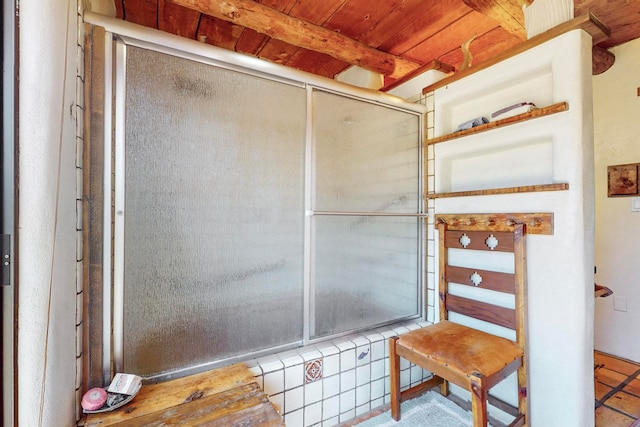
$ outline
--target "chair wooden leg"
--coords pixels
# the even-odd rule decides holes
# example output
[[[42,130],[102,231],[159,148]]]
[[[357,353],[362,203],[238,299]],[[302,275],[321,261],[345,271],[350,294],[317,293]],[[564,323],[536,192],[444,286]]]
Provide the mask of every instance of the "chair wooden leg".
[[[471,397],[472,403],[473,425],[475,427],[486,427],[488,422],[487,407],[487,403],[488,391],[485,386],[484,381],[484,376],[475,374],[470,377],[471,383]]]
[[[401,400],[400,377],[400,359],[396,352],[396,343],[399,337],[396,336],[389,338],[390,381],[391,417],[398,422],[401,416]]]
[[[442,384],[440,385],[440,389],[441,395],[447,397],[449,394],[449,383],[447,380],[443,380]]]

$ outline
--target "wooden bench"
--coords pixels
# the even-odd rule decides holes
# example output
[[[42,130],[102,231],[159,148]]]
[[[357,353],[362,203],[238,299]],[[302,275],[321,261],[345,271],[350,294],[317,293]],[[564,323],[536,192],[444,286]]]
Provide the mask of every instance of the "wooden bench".
[[[202,425],[223,427],[256,425],[265,426],[285,426],[281,416],[276,408],[262,391],[247,367],[241,363],[226,367],[156,384],[143,385],[140,391],[130,403],[113,411],[96,414],[87,414],[84,427],[107,426],[152,426],[183,425],[198,426]]]

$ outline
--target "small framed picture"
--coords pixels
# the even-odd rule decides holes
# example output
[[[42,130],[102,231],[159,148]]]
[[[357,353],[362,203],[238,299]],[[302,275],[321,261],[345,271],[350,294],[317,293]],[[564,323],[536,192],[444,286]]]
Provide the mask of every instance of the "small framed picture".
[[[608,197],[621,196],[633,196],[638,195],[638,164],[628,164],[624,165],[608,166]]]

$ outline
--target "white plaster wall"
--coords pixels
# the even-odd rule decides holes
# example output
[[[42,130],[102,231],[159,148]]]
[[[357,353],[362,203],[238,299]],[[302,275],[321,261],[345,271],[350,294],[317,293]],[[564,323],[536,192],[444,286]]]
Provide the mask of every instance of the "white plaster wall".
[[[529,235],[527,239],[529,330],[529,369],[530,425],[550,427],[581,427],[594,425],[593,398],[593,202],[593,136],[591,118],[591,37],[579,30],[575,30],[529,51],[435,91],[436,136],[449,132],[452,122],[463,122],[474,117],[463,117],[472,108],[489,108],[489,112],[502,101],[504,106],[516,102],[507,91],[495,98],[497,89],[523,84],[520,76],[531,74],[532,70],[552,70],[552,76],[536,80],[552,87],[529,88],[528,93],[533,96],[543,95],[539,102],[568,102],[570,111],[435,145],[435,177],[433,185],[436,191],[453,191],[448,186],[469,176],[477,180],[478,189],[482,187],[483,174],[473,167],[455,170],[456,177],[448,181],[441,176],[449,174],[447,158],[474,156],[473,150],[481,149],[485,153],[499,153],[505,143],[532,140],[550,140],[553,147],[546,158],[532,158],[511,149],[509,161],[519,169],[528,169],[533,161],[552,162],[545,183],[569,182],[569,190],[563,191],[435,199],[435,213],[530,212],[554,212],[554,232],[553,236]],[[502,184],[493,187],[509,187],[517,184],[504,175]],[[489,101],[474,103],[475,97]],[[486,111],[477,111],[476,116],[483,115]]]
[[[376,90],[380,89],[384,83],[384,75],[370,71],[357,66],[352,66],[335,76],[335,80],[345,83],[364,88]]]
[[[67,426],[75,424],[76,338],[75,334],[76,308],[76,131],[75,117],[77,48],[77,2],[73,0],[51,2],[43,0],[20,2],[19,141],[19,228],[18,389],[19,395],[18,421],[20,426]]]
[[[422,98],[422,89],[446,77],[447,74],[438,70],[428,70],[396,87],[387,92],[388,93],[405,99],[409,102],[419,102]]]
[[[598,298],[595,302],[595,349],[640,363],[640,335],[637,326],[640,322],[640,264],[638,260],[640,240],[640,213],[631,213],[629,197],[607,197],[607,166],[640,162],[640,98],[637,93],[640,82],[638,67],[640,63],[640,38],[611,49],[617,58],[614,65],[604,73],[593,77],[595,150],[596,216],[596,244],[595,257],[597,269],[596,282],[609,287],[615,294],[606,298]],[[626,306],[626,311],[614,311],[614,301]]]

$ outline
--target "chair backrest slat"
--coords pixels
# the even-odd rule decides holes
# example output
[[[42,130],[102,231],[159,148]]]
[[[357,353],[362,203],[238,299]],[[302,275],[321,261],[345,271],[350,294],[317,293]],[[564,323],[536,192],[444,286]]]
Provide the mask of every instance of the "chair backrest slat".
[[[514,252],[514,238],[513,233],[507,232],[477,231],[453,230],[446,231],[445,244],[447,248],[454,248],[500,252]]]
[[[446,295],[446,307],[447,311],[451,311],[511,329],[515,329],[516,315],[515,310],[495,305],[450,294]]]
[[[488,270],[459,267],[448,265],[445,271],[446,280],[449,282],[454,282],[459,284],[472,286],[511,294],[515,294],[515,275],[510,273],[497,272]]]

